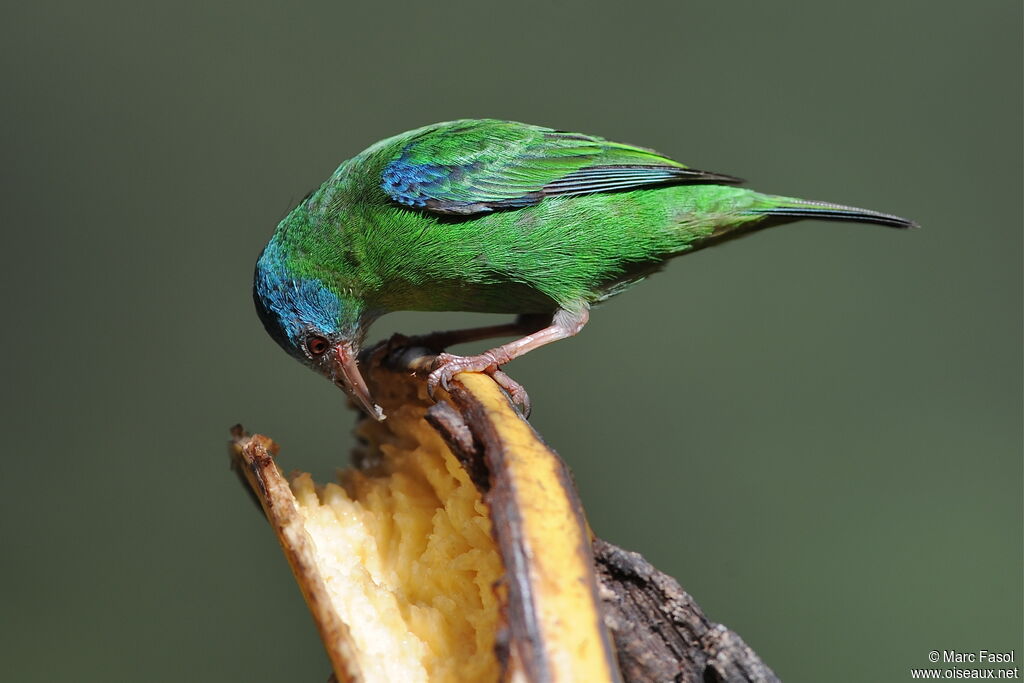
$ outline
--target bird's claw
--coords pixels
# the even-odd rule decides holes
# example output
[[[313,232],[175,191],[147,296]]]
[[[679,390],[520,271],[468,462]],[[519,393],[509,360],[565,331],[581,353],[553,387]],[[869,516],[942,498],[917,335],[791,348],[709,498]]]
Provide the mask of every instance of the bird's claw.
[[[529,396],[524,387],[499,368],[495,367],[494,371],[489,373],[496,383],[504,389],[508,393],[514,404],[520,407],[524,417],[529,417],[531,412],[531,404]]]
[[[437,356],[432,365],[430,373],[427,380],[427,391],[430,398],[437,401],[436,392],[439,386],[446,391],[449,389],[449,382],[454,373],[451,371],[450,367],[444,364],[445,359],[451,354],[442,353]]]
[[[427,380],[427,390],[430,397],[435,400],[438,386],[448,392],[453,377],[462,372],[482,372],[492,377],[496,383],[508,393],[513,402],[520,407],[525,416],[529,417],[531,406],[529,396],[524,388],[501,369],[494,357],[487,353],[476,356],[460,356],[442,352],[436,357]]]

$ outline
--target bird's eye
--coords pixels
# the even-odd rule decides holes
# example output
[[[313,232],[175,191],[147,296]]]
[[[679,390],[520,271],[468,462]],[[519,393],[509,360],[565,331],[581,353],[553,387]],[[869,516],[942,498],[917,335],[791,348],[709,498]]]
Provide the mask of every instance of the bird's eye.
[[[310,336],[306,341],[306,347],[309,353],[314,357],[318,357],[322,355],[327,351],[329,344],[325,338],[318,336]]]

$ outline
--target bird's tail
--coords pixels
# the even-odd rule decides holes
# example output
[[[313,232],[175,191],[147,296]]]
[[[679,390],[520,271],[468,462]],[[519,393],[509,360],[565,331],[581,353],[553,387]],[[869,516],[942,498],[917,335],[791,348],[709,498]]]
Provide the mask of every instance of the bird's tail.
[[[904,229],[919,227],[916,223],[898,216],[859,208],[823,202],[784,197],[763,195],[763,202],[759,202],[757,206],[751,208],[747,212],[764,215],[771,223],[780,222],[787,222],[800,219],[812,219],[866,222]]]

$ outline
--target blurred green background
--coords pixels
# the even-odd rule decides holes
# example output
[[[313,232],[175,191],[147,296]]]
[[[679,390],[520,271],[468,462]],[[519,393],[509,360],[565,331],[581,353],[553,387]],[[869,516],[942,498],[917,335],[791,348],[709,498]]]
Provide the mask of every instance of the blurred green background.
[[[281,215],[343,160],[380,138],[441,119],[492,116],[578,130],[655,148],[695,166],[742,176],[760,190],[849,203],[912,217],[925,228],[908,234],[871,226],[800,223],[685,257],[657,277],[599,309],[581,337],[536,352],[509,367],[533,395],[536,427],[572,466],[595,531],[676,576],[713,618],[737,630],[782,678],[791,681],[902,681],[936,649],[1022,650],[1021,286],[1021,4],[1015,1],[951,2],[618,3],[598,0],[582,5],[443,3],[352,5],[345,3],[7,3],[0,15],[5,330],[2,524],[0,678],[6,681],[323,681],[329,665],[274,538],[227,467],[227,428],[237,420],[283,444],[282,465],[327,476],[348,457],[353,419],[339,391],[286,357],[263,332],[250,301],[252,263]],[[379,322],[375,337],[473,322],[481,316],[397,314]]]

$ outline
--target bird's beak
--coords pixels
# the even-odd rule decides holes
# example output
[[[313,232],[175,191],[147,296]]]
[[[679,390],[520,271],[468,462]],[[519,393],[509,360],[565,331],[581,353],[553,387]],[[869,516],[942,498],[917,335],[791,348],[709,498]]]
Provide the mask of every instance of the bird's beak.
[[[383,420],[385,416],[381,408],[373,402],[368,388],[358,368],[357,359],[357,352],[351,342],[341,342],[334,349],[334,375],[333,379],[336,384],[347,392],[370,416],[379,421]]]

